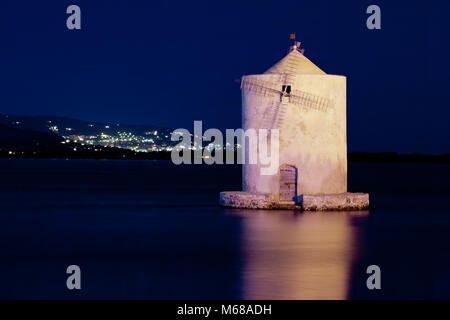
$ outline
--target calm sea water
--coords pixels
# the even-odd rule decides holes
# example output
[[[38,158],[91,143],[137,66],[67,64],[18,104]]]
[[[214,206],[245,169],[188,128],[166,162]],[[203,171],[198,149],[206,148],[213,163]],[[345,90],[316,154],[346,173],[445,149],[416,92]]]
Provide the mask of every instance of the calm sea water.
[[[370,192],[372,209],[361,212],[297,213],[290,211],[257,211],[224,209],[217,206],[219,191],[240,189],[241,169],[237,166],[178,166],[162,161],[16,160],[0,160],[0,298],[5,299],[237,299],[295,299],[450,298],[450,164],[349,164],[349,190]],[[82,290],[66,290],[66,267],[73,264],[80,265],[82,272]],[[366,267],[374,263],[381,268],[381,290],[369,291],[366,286]]]

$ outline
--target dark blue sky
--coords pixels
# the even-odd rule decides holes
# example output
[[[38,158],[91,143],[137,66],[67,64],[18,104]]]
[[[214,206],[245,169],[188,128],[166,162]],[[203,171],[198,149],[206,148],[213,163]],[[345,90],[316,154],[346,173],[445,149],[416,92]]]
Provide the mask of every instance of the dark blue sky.
[[[192,129],[194,120],[203,120],[204,127],[236,128],[241,126],[241,108],[239,84],[234,81],[244,74],[261,73],[286,54],[289,34],[294,31],[306,50],[304,54],[327,73],[347,75],[348,80],[348,137],[349,151],[383,151],[441,153],[450,153],[449,106],[450,62],[449,25],[450,2],[441,1],[263,1],[170,1],[104,0],[39,1],[1,0],[0,5],[0,113],[36,115],[60,115],[84,119],[128,123],[145,123]],[[66,7],[71,4],[80,5],[82,12],[82,30],[72,32],[66,28]],[[366,29],[366,7],[371,4],[379,4],[382,14],[382,29],[373,31]]]

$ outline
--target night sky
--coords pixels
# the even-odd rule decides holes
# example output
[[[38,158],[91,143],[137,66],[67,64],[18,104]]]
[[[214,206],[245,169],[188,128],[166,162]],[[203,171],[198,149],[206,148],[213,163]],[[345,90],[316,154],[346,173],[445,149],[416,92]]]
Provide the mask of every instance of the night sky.
[[[163,125],[174,128],[181,127],[193,130],[193,120],[203,120],[203,128],[237,128],[241,126],[241,99],[239,85],[235,80],[244,74],[262,73],[287,53],[290,32],[295,32],[305,51],[305,55],[327,73],[347,76],[348,96],[348,151],[394,151],[404,153],[450,153],[449,106],[450,87],[449,1],[263,1],[170,1],[104,0],[39,1],[1,0],[0,5],[0,113],[23,115],[59,115],[94,121]],[[82,14],[82,30],[66,29],[66,8],[73,3],[80,6]],[[367,30],[366,25],[366,9],[372,3],[381,7],[381,30]]]

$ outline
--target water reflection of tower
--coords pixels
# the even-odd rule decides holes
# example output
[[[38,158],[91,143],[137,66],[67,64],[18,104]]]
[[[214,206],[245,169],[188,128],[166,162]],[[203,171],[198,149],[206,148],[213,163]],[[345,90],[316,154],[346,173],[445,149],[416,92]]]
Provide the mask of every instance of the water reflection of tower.
[[[294,216],[288,213],[273,214],[265,212],[246,216],[243,223],[244,266],[243,271],[243,299],[346,299],[348,295],[352,269],[354,263],[359,257],[361,248],[360,229],[352,223],[353,219],[365,219],[368,212],[360,212],[352,214],[344,212],[329,214],[323,213],[307,214]]]

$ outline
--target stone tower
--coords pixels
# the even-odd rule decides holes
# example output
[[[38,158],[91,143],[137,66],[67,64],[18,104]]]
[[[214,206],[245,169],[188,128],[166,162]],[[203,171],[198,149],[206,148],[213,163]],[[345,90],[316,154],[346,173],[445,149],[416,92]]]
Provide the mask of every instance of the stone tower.
[[[346,77],[326,74],[301,53],[296,42],[287,55],[262,75],[247,75],[242,78],[242,92],[243,126],[244,130],[251,128],[279,129],[280,138],[279,151],[280,174],[276,176],[266,176],[260,175],[259,165],[245,164],[243,176],[243,191],[262,193],[280,194],[280,182],[285,168],[291,168],[296,176],[297,194],[332,194],[347,192],[347,156],[346,133]]]
[[[346,77],[327,74],[305,57],[299,42],[295,42],[286,56],[262,74],[243,76],[241,80],[243,129],[279,129],[279,167],[276,175],[261,175],[261,163],[251,164],[247,161],[243,166],[243,192],[221,193],[221,205],[239,207],[277,207],[273,204],[297,205],[302,202],[305,196],[330,196],[334,199],[343,198],[339,201],[349,202],[347,188],[347,149],[346,126]],[[356,207],[361,208],[368,206],[368,195],[364,195],[364,202]],[[260,202],[263,205],[253,205]]]

